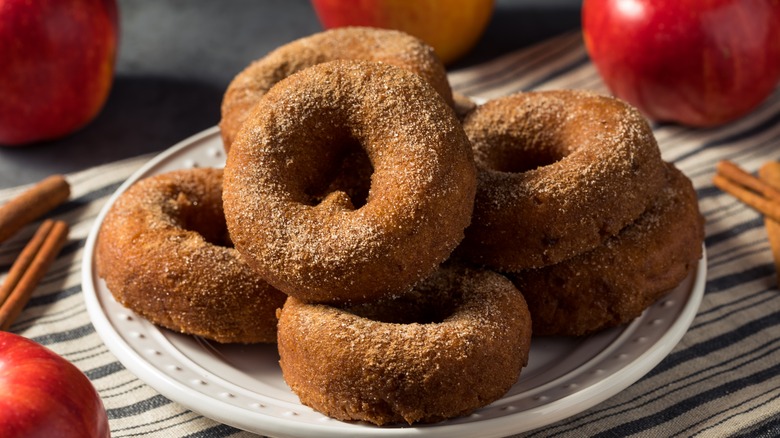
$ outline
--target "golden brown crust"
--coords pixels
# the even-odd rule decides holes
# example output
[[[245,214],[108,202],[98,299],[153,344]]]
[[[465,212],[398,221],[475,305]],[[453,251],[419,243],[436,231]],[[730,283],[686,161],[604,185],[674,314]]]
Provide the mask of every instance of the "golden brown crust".
[[[414,283],[430,274],[461,240],[472,211],[476,177],[469,143],[452,109],[436,96],[434,89],[416,75],[391,65],[361,61],[335,61],[316,65],[286,78],[269,91],[237,137],[225,166],[224,206],[230,234],[238,250],[268,282],[288,294],[306,301],[329,302],[365,301],[408,290]],[[366,203],[360,207],[343,191],[330,192],[319,202],[319,196],[349,145],[357,144],[364,150],[374,170]]]
[[[305,68],[324,62],[336,60],[365,60],[385,63],[397,66],[419,75],[430,84],[449,105],[453,104],[452,94],[445,69],[431,47],[415,37],[399,31],[360,27],[346,27],[321,32],[292,42],[282,46],[249,65],[232,80],[224,96],[221,110],[222,114],[220,126],[225,148],[230,149],[235,136],[253,108],[264,94],[275,84],[286,77]]]
[[[464,122],[464,127],[473,145],[478,172],[478,186],[473,219],[459,253],[472,261],[504,272],[549,265],[594,248],[640,215],[664,183],[662,160],[654,136],[645,120],[637,111],[616,99],[585,91],[558,90],[522,93],[487,102],[470,113]]]
[[[257,342],[276,342],[276,309],[282,306],[286,296],[256,276],[234,248],[226,246],[226,228],[222,207],[222,170],[202,168],[176,171],[142,180],[133,185],[116,200],[102,223],[96,246],[97,271],[118,301],[152,322],[176,331],[200,336],[222,342],[252,343]]]
[[[523,292],[532,314],[535,335],[583,335],[626,323],[637,317],[651,304],[682,282],[702,255],[703,219],[699,212],[697,197],[690,181],[672,165],[667,164],[667,182],[646,212],[636,221],[595,249],[555,265],[508,275]]]
[[[320,304],[307,304],[290,297],[280,313],[278,343],[284,379],[304,404],[337,419],[366,421],[381,425],[396,422],[432,422],[467,414],[503,396],[516,381],[521,369],[527,362],[531,336],[529,314],[522,296],[506,278],[496,273],[444,267],[418,287],[413,295],[399,299],[346,310]],[[443,312],[449,305],[452,312],[431,319],[426,314],[421,323],[408,321],[408,310]]]

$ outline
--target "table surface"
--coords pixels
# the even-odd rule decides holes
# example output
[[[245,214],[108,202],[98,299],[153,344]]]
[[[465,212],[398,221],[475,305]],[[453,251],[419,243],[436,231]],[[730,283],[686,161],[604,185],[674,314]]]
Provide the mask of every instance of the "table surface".
[[[207,0],[120,0],[121,37],[114,84],[105,107],[95,120],[79,132],[59,140],[18,148],[0,148],[0,188],[32,183],[54,173],[66,173],[137,155],[163,150],[182,139],[218,123],[221,98],[231,79],[250,62],[280,45],[322,29],[308,0],[233,0],[222,2]],[[502,0],[497,2],[495,14],[481,41],[470,54],[450,68],[458,69],[534,43],[579,26],[579,0]]]

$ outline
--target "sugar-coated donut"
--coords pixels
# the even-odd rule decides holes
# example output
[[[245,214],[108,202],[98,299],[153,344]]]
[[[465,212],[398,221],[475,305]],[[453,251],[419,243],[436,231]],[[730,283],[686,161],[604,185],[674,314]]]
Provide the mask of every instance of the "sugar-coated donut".
[[[444,67],[430,46],[418,39],[401,31],[363,27],[345,27],[324,31],[286,44],[250,64],[231,81],[222,101],[220,127],[225,149],[230,150],[234,138],[244,121],[260,98],[275,84],[291,74],[316,64],[329,61],[347,59],[375,61],[395,65],[417,74],[430,83],[449,105],[453,105],[453,97]]]
[[[459,253],[471,261],[502,271],[512,271],[549,265],[594,248],[610,236],[614,235],[643,212],[664,183],[664,167],[653,133],[644,118],[633,108],[614,98],[583,91],[557,90],[522,93],[490,101],[470,112],[464,122],[464,128],[473,145],[478,172],[478,185],[473,218]]]
[[[222,208],[222,169],[199,168],[176,171],[143,179],[133,185],[116,200],[105,217],[99,232],[96,247],[96,268],[117,301],[154,323],[173,330],[227,343],[276,342],[276,309],[282,306],[286,296],[259,278],[230,244]]]
[[[279,313],[278,346],[283,377],[302,403],[336,419],[366,421],[380,425],[397,422],[429,423],[467,414],[503,396],[516,381],[527,361],[531,337],[531,325],[528,310],[522,296],[509,280],[494,272],[448,267],[439,270],[407,296],[344,309],[322,304],[307,304],[290,297]]]
[[[672,165],[667,164],[667,183],[653,199],[653,203],[636,221],[595,249],[555,265],[539,269],[531,269],[507,275],[523,292],[531,311],[535,335],[584,335],[626,323],[637,317],[651,304],[681,283],[702,256],[703,220],[698,208],[697,196],[689,180]]]
[[[391,65],[363,61],[334,61],[307,68],[281,81],[267,93],[234,142],[225,167],[224,207],[230,234],[237,249],[268,282],[289,295],[305,301],[328,302],[356,302],[370,300],[409,290],[414,283],[429,275],[457,246],[470,219],[477,176],[469,143],[453,111],[421,77]],[[322,195],[345,153],[363,150],[373,169],[367,199],[357,201],[341,190]]]

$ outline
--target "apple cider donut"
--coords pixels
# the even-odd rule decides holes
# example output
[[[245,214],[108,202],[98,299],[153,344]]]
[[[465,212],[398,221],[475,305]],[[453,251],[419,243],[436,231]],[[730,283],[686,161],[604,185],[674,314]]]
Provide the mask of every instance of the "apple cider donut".
[[[406,290],[433,271],[459,243],[470,220],[476,184],[476,174],[469,143],[454,113],[419,76],[387,64],[362,61],[334,61],[307,68],[281,81],[267,93],[236,138],[225,167],[224,207],[230,234],[237,249],[265,280],[289,295],[305,301],[328,302],[367,301]],[[358,208],[348,194],[339,190],[319,196],[347,149],[357,144],[365,153],[373,167],[368,194],[364,204]]]
[[[453,267],[439,269],[409,294],[398,298],[343,308],[320,304],[308,304],[291,297],[279,312],[278,346],[283,377],[301,402],[329,416],[342,420],[361,420],[381,425],[394,422],[429,423],[467,414],[502,397],[516,381],[528,358],[531,336],[530,316],[522,296],[509,280],[497,273]]]
[[[702,256],[703,220],[698,208],[697,196],[689,180],[672,165],[667,164],[668,182],[653,199],[653,203],[636,221],[595,249],[551,266],[508,274],[511,280],[523,291],[531,311],[534,335],[584,335],[629,322],[640,315],[648,306],[680,284]]]
[[[286,296],[259,278],[230,244],[222,208],[222,169],[197,168],[172,172],[143,179],[133,185],[116,200],[105,217],[98,236],[96,250],[97,270],[117,301],[154,323],[179,332],[195,335],[225,343],[276,342],[276,309],[282,306]]]
[[[363,27],[346,27],[329,30],[296,40],[280,47],[252,63],[236,76],[228,86],[222,102],[220,127],[225,149],[229,151],[236,134],[254,106],[271,87],[282,79],[305,68],[324,62],[336,60],[363,60],[381,62],[397,66],[417,74],[429,83],[450,106],[454,105],[452,93],[444,67],[430,46],[418,39],[401,31]]]
[[[502,271],[513,271],[550,265],[596,247],[607,238],[614,235],[643,212],[664,183],[664,167],[656,141],[646,121],[635,109],[614,98],[583,91],[557,90],[522,93],[487,102],[469,113],[464,122],[464,128],[472,143],[478,170],[478,185],[473,218],[459,253],[471,261]]]

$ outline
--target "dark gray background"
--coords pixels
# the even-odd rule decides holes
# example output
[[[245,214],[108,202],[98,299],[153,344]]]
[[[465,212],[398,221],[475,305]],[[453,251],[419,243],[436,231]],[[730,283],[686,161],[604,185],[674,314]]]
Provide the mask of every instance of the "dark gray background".
[[[280,45],[322,29],[308,0],[120,0],[120,43],[115,80],[107,104],[95,120],[82,130],[64,139],[17,148],[0,147],[0,188],[35,182],[51,174],[71,172],[120,159],[163,150],[189,136],[218,123],[221,97],[230,80],[250,62]],[[483,37],[473,51],[448,69],[456,70],[580,27],[580,0],[498,0],[493,17]]]

